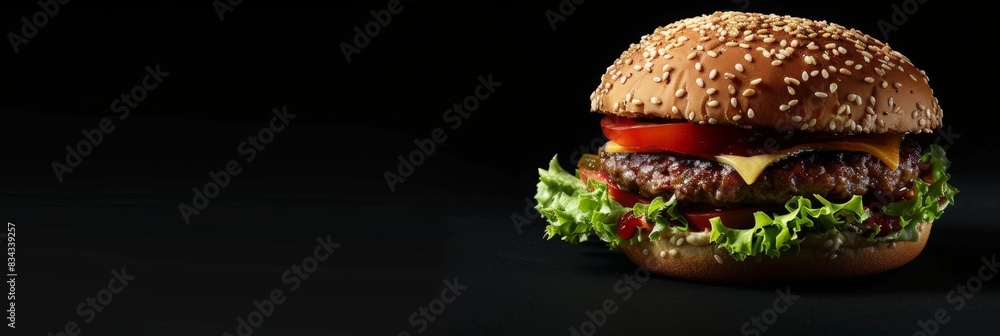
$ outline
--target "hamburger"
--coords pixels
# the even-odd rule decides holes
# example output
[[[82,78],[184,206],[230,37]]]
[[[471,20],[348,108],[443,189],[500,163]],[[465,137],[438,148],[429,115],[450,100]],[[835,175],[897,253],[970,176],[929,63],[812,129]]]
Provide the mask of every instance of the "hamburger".
[[[591,112],[605,114],[599,125],[608,141],[597,153],[583,156],[572,175],[553,157],[547,169],[539,169],[536,209],[548,220],[544,236],[575,243],[595,238],[623,251],[634,264],[664,276],[707,282],[744,282],[849,278],[889,271],[912,261],[923,250],[934,222],[953,201],[958,190],[949,184],[949,162],[942,147],[922,144],[923,136],[942,126],[943,112],[926,75],[905,56],[867,34],[830,22],[760,13],[718,12],[660,26],[627,49],[608,68],[590,99]]]

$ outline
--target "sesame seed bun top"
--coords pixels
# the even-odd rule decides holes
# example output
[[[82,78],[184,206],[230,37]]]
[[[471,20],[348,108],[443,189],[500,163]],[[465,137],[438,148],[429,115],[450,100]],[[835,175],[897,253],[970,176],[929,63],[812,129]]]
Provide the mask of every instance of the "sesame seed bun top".
[[[631,46],[607,69],[599,86],[591,96],[591,111],[628,117],[649,117],[687,120],[694,123],[829,133],[908,133],[929,132],[941,126],[943,112],[929,85],[929,78],[903,55],[876,39],[857,30],[826,22],[785,16],[736,12],[717,12],[712,14],[682,20],[657,29]]]

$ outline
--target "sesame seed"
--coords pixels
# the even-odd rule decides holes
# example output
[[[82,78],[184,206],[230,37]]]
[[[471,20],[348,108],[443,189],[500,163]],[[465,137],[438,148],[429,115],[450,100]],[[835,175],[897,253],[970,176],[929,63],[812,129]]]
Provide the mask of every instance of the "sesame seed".
[[[657,105],[661,104],[661,100],[655,96],[650,98],[650,102]]]
[[[845,65],[849,66],[854,65],[855,62],[852,60],[848,60],[844,62],[845,64]]]
[[[653,77],[653,81],[656,83],[658,83],[662,82],[662,78],[658,76],[654,76],[656,77]]]
[[[731,73],[727,72],[724,74],[724,78],[728,79],[732,79],[735,78],[735,75]]]
[[[695,113],[694,111],[690,111],[688,115],[688,119],[693,121],[695,118]]]
[[[705,87],[705,83],[703,79],[699,78],[696,79],[696,84],[700,87],[704,88]]]
[[[763,39],[763,42],[768,43],[773,43],[777,40],[776,39],[772,37],[768,37]]]
[[[632,94],[631,92],[627,92],[625,96],[625,100],[629,101],[632,100],[633,95]]]
[[[797,123],[802,121],[802,117],[800,116],[793,116],[791,119],[792,121]]]
[[[862,64],[858,64],[854,66],[855,70],[860,70],[864,67],[863,66]]]
[[[687,57],[688,60],[692,60],[697,57],[697,51],[690,53]]]
[[[838,84],[834,83],[831,83],[829,87],[829,89],[831,93],[835,93],[836,92],[838,88]]]
[[[876,105],[877,101],[875,97],[874,96],[870,96],[869,99],[870,105]]]
[[[841,52],[839,53],[842,54],[846,54],[847,52],[847,51],[844,47],[840,46],[841,47],[837,47],[837,51]]]
[[[914,110],[912,114],[912,117],[910,118],[917,119],[919,116],[919,112],[921,111],[917,110]]]
[[[659,256],[662,258],[666,257],[667,251],[660,251]]]
[[[823,78],[825,79],[829,78],[829,72],[828,74],[827,70],[823,69],[821,72]]]
[[[854,93],[847,95],[847,100],[852,102],[858,99],[860,97],[856,94],[852,94]],[[860,103],[859,104],[860,106]]]
[[[619,107],[619,102],[615,102],[613,105],[613,110],[618,111],[620,106]]]
[[[883,88],[887,88],[888,86],[888,82],[883,80],[881,84],[882,89]]]
[[[820,98],[826,98],[829,96],[826,93],[822,92],[815,92],[814,95]]]
[[[888,105],[890,108],[894,106],[894,98],[890,96],[888,99]]]
[[[809,127],[809,125],[804,123],[800,128],[800,130],[804,131],[808,129]]]
[[[737,99],[734,97],[732,97],[730,101],[731,104],[734,108],[737,107],[737,103],[738,103]]]
[[[917,103],[916,101],[916,105],[919,110],[928,110],[925,106],[925,105],[918,101]]]
[[[702,71],[703,67],[701,63],[700,62],[696,62],[694,66],[697,71]]]
[[[791,85],[800,85],[800,81],[797,80],[797,79],[789,77],[785,77],[784,80],[785,83]]]
[[[736,93],[736,90],[734,86],[730,84],[729,86],[728,84],[728,90],[731,95]]]
[[[790,106],[785,104],[783,104],[779,106],[779,110],[783,112],[788,111],[790,108]]]
[[[754,95],[755,95],[756,91],[753,89],[747,89],[741,94],[745,97],[750,97]]]
[[[849,106],[845,104],[841,104],[837,111],[837,114],[844,114],[844,113],[849,107]]]
[[[810,76],[815,77],[819,75],[820,73],[820,71],[818,70],[814,70],[810,72]]]
[[[696,50],[700,51],[704,51],[705,50],[703,45],[697,45],[696,48]]]
[[[802,80],[804,81],[808,81],[809,79],[809,74],[805,71],[803,71],[802,74]]]
[[[748,53],[744,55],[744,59],[748,62],[752,62],[753,60],[751,54]]]
[[[750,47],[750,45],[746,43],[740,43],[739,46],[740,47],[745,49],[749,49]]]
[[[634,105],[643,105],[643,102],[641,100],[637,99],[632,99],[631,102]]]
[[[668,72],[672,70],[672,66],[670,64],[666,64],[662,67],[661,71],[666,72]]]
[[[866,107],[866,110],[867,114],[874,115],[876,114],[873,108],[869,106],[870,107]]]
[[[710,71],[709,78],[714,80],[718,73],[717,70],[714,69]]]
[[[713,125],[716,124],[717,124],[717,119],[713,118],[709,118],[708,121],[708,123]],[[680,241],[679,239],[678,241]]]
[[[868,83],[874,83],[875,81],[875,79],[871,77],[865,77],[864,81]]]
[[[839,73],[846,75],[852,75],[852,72],[849,70],[845,68],[840,68],[839,71]]]
[[[922,127],[926,125],[926,120],[924,119],[920,119],[918,123],[920,127],[921,126]]]
[[[675,93],[675,97],[679,98],[683,97],[686,93],[686,90],[682,89],[678,89]]]
[[[757,85],[761,83],[763,81],[762,78],[757,78],[749,82],[753,85]]]
[[[902,87],[902,83],[898,82],[894,83],[893,85],[896,89],[900,89]]]
[[[789,101],[788,105],[790,106],[794,106],[798,104],[799,102],[800,101],[796,99],[794,100]]]
[[[649,250],[647,249],[643,249],[642,251],[643,255],[648,256],[649,254]]]
[[[716,100],[709,100],[706,104],[707,106],[712,107],[716,107],[720,105],[720,103]]]
[[[642,70],[642,67],[638,65],[634,65],[633,68],[633,69],[637,71]]]
[[[791,86],[787,86],[786,88],[790,95],[795,95],[795,91],[793,87]]]
[[[740,72],[744,72],[744,66],[742,64],[738,63],[735,66],[736,70]]]
[[[706,91],[706,92],[708,95],[712,95],[716,93],[717,91],[717,89],[713,88],[708,88]]]
[[[817,119],[815,118],[814,118],[809,121],[808,126],[812,127],[813,126],[817,123]]]
[[[836,126],[835,121],[831,121],[829,125],[830,130],[835,130],[836,128]]]
[[[830,43],[825,45],[825,49],[835,49],[837,47],[835,43]]]
[[[677,114],[681,113],[680,112],[679,108],[676,106],[672,106],[671,109],[672,113]]]
[[[670,249],[669,251],[669,255],[672,256],[676,256],[678,253],[677,249]]]
[[[751,119],[754,118],[755,114],[753,110],[752,109],[748,109],[747,113],[747,117]]]
[[[718,56],[718,52],[717,54],[716,52],[711,50],[707,52],[707,55],[713,58],[719,57]]]
[[[774,66],[779,66],[783,63],[782,62],[781,60],[775,60],[771,62],[771,65]]]
[[[713,255],[715,260],[720,264],[723,264],[723,259],[718,255]]]

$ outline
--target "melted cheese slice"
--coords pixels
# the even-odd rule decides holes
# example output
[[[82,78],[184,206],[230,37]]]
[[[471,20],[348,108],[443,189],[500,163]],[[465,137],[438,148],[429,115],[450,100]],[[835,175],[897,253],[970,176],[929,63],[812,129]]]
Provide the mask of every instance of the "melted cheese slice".
[[[732,166],[748,185],[753,184],[766,167],[779,160],[799,152],[808,151],[841,151],[866,152],[881,160],[891,169],[896,170],[899,165],[899,148],[903,136],[888,135],[884,136],[867,137],[850,141],[835,141],[800,144],[796,146],[771,153],[752,156],[722,155],[715,156],[715,161]],[[624,147],[610,140],[605,147],[605,152],[618,153],[624,153],[639,152],[636,148]]]

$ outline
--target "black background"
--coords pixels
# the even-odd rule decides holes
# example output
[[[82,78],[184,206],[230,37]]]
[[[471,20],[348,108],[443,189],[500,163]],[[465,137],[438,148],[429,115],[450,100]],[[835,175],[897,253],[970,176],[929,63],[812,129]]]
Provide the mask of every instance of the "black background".
[[[544,12],[559,11],[560,1],[439,3],[407,0],[385,28],[347,62],[339,46],[354,39],[354,27],[373,21],[369,11],[385,9],[386,1],[310,3],[244,0],[220,21],[211,1],[69,2],[17,53],[5,43],[0,70],[0,217],[17,225],[17,332],[37,335],[60,331],[67,322],[77,322],[84,335],[218,335],[229,331],[274,289],[285,289],[287,300],[255,330],[254,335],[375,335],[420,334],[408,317],[440,295],[446,279],[469,287],[422,333],[466,335],[567,334],[608,298],[619,306],[597,334],[740,334],[743,324],[772,306],[778,288],[800,296],[765,334],[914,334],[940,308],[950,313],[939,334],[997,333],[994,316],[1000,297],[990,281],[959,311],[945,296],[976,273],[983,257],[995,255],[1000,234],[993,219],[998,181],[990,161],[998,152],[991,127],[997,122],[994,52],[987,49],[992,22],[989,9],[957,2],[926,1],[888,36],[888,42],[928,73],[944,110],[947,136],[938,136],[948,148],[959,202],[936,224],[927,249],[912,263],[886,274],[839,282],[719,287],[652,276],[628,301],[615,291],[616,282],[637,271],[622,254],[595,244],[572,245],[542,239],[542,219],[517,229],[511,216],[527,216],[538,169],[556,153],[565,159],[600,135],[599,115],[588,113],[588,97],[607,66],[630,44],[657,27],[686,17],[742,7],[746,3],[721,0],[686,3],[586,0],[552,30]],[[894,1],[797,2],[756,0],[746,10],[825,19],[881,37],[878,21],[893,22]],[[243,160],[237,144],[267,125],[273,108],[286,106],[296,116],[189,225],[177,209],[231,159]],[[158,65],[170,75],[79,164],[61,183],[51,167],[105,117],[117,118],[108,105],[142,81],[146,66]],[[137,278],[88,324],[76,313],[77,305],[107,286],[111,270],[124,268]],[[383,177],[436,128],[445,128],[447,137],[404,182],[390,189]],[[282,272],[311,255],[318,237],[327,237],[342,245],[294,292],[281,281]],[[443,117],[444,111],[473,93],[483,75],[502,83],[456,130]],[[21,32],[21,18],[41,10],[36,1],[4,1],[2,33]]]

